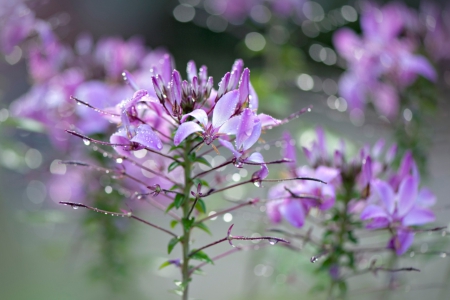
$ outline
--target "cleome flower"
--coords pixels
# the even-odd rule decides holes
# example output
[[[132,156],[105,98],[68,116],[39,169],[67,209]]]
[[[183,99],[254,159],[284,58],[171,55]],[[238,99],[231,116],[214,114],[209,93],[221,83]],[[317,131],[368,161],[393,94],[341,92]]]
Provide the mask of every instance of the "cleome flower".
[[[402,255],[412,244],[414,237],[414,233],[410,226],[421,225],[434,221],[435,215],[428,207],[434,204],[435,198],[433,194],[427,189],[422,189],[418,192],[418,179],[412,176],[407,176],[401,181],[397,194],[394,190],[388,183],[379,179],[372,180],[371,186],[374,192],[368,201],[372,203],[367,206],[361,213],[361,220],[368,221],[366,228],[371,229],[390,228],[393,235],[387,246],[396,251],[397,255]]]

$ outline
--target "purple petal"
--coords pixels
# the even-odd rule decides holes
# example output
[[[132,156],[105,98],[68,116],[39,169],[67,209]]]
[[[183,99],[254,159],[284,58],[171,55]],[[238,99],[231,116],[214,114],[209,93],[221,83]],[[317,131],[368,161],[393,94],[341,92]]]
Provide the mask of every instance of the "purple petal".
[[[236,159],[238,159],[243,155],[238,151],[236,151],[234,146],[231,142],[221,139],[218,140],[220,144],[231,151]]]
[[[266,164],[262,164],[260,170],[257,171],[252,174],[252,179],[258,181],[265,179],[268,176],[269,172],[269,171]]]
[[[192,80],[196,75],[197,77],[197,70],[195,62],[191,60],[191,61],[188,62],[187,67],[187,75],[190,82],[192,82]]]
[[[403,157],[400,166],[398,170],[398,174],[401,178],[402,179],[409,174],[413,164],[413,158],[412,153],[411,151],[407,151]]]
[[[302,147],[302,149],[306,158],[310,165],[313,165],[315,161],[314,160],[314,155],[308,148],[304,147]]]
[[[220,82],[219,83],[219,87],[217,93],[217,98],[221,98],[227,91],[227,87],[230,80],[230,76],[231,76],[230,72],[227,72],[222,78]]]
[[[237,89],[233,91],[229,92],[224,95],[219,99],[214,108],[213,112],[212,123],[214,128],[218,128],[224,124],[234,113],[239,100],[239,93]]]
[[[190,113],[186,114],[181,118],[181,122],[183,122],[190,116],[194,117],[196,119],[205,127],[207,126],[208,122],[208,117],[206,113],[203,109],[196,109]]]
[[[176,133],[174,137],[174,145],[177,146],[183,141],[186,137],[195,132],[204,132],[204,130],[197,123],[190,121],[191,122],[186,122],[181,124],[178,128]]]
[[[324,166],[320,166],[316,169],[315,174],[315,178],[316,176],[318,180],[319,179],[328,183],[330,183],[339,175],[340,171],[337,169],[332,168]]]
[[[246,161],[248,161],[258,163],[264,163],[264,159],[261,153],[257,152],[252,153],[247,159],[246,157]]]
[[[245,140],[243,144],[243,148],[244,150],[248,150],[250,148],[256,143],[259,138],[261,134],[261,123],[258,118],[257,120],[254,120],[254,124],[252,132],[250,136]]]
[[[250,92],[249,97],[249,108],[256,111],[258,109],[259,101],[258,97],[255,90],[254,89],[251,83],[249,85]]]
[[[280,208],[280,204],[282,204],[282,201],[269,201],[266,205],[266,212],[268,217],[271,222],[276,224],[281,222],[281,216],[282,218],[279,208]]]
[[[389,219],[382,217],[380,218],[375,218],[371,220],[371,222],[366,225],[366,228],[370,230],[384,228],[388,227],[390,223],[389,220]]]
[[[274,118],[271,116],[266,114],[260,113],[262,114],[258,114],[258,118],[259,118],[261,122],[261,125],[264,129],[264,127],[268,127],[269,129],[272,127],[282,124],[282,121]]]
[[[381,138],[375,144],[372,149],[372,151],[371,153],[374,158],[378,158],[380,156],[385,144],[385,140]]]
[[[255,117],[253,112],[252,110],[248,108],[244,110],[240,116],[240,120],[238,125],[235,144],[237,149],[240,150],[242,149],[242,145],[245,140],[249,138],[252,133],[254,125],[254,121]]]
[[[239,105],[243,105],[249,96],[250,95],[249,80],[250,75],[250,71],[247,67],[243,72],[240,80],[239,87]]]
[[[420,55],[404,55],[400,61],[403,74],[401,74],[405,77],[406,83],[413,81],[416,74],[421,75],[431,81],[436,81],[437,75],[436,71],[428,60],[424,57]]]
[[[303,226],[305,217],[305,213],[302,205],[300,201],[296,200],[285,200],[283,204],[280,208],[280,211],[282,215],[289,223],[295,227],[299,228]]]
[[[409,176],[402,180],[399,187],[398,196],[398,216],[403,217],[414,205],[416,200],[418,189],[418,182],[413,176]]]
[[[397,152],[397,147],[399,147],[395,144],[391,146],[386,153],[386,155],[385,159],[386,163],[390,165],[393,161],[395,157]]]
[[[295,168],[297,159],[296,158],[296,149],[295,144],[291,143],[292,138],[289,132],[285,131],[283,134],[283,139],[286,144],[286,146],[283,151],[283,157],[292,161],[287,164],[291,167],[289,168]]]
[[[426,208],[423,208],[415,206],[409,211],[407,215],[403,218],[402,223],[404,226],[421,225],[432,222],[435,220],[435,214],[430,210]]]
[[[376,179],[372,181],[372,185],[375,191],[384,205],[385,205],[387,212],[391,215],[393,214],[395,207],[395,200],[394,193],[391,187],[385,182],[378,179]]]
[[[436,196],[432,193],[430,189],[426,188],[422,188],[419,192],[416,202],[417,205],[420,206],[425,207],[429,207],[435,204],[436,200]]]
[[[368,184],[371,181],[372,177],[372,161],[370,156],[369,156],[364,160],[363,161],[362,169],[363,183],[364,185]]]
[[[355,32],[347,28],[343,28],[336,31],[333,36],[333,43],[336,49],[340,55],[350,60],[355,59],[355,50],[360,47],[361,42],[359,38],[355,33]]]
[[[110,143],[113,144],[130,144],[127,134],[125,130],[122,129],[111,135],[110,139]],[[129,147],[115,146],[114,148],[117,153],[124,156],[129,156],[130,154]]]
[[[361,220],[367,220],[377,218],[389,218],[389,217],[386,212],[382,207],[376,205],[370,204],[372,205],[368,205],[362,212],[360,216]]]
[[[234,116],[225,122],[220,128],[218,132],[220,134],[232,135],[236,135],[238,131],[238,128],[240,120],[240,116]]]
[[[395,88],[388,84],[381,83],[372,91],[373,95],[373,101],[374,105],[378,112],[382,114],[390,119],[392,119],[396,117],[398,113],[400,102],[398,94]]]
[[[161,150],[163,147],[161,140],[159,138],[149,125],[145,124],[141,124],[136,130],[136,134],[131,140],[131,141],[142,145],[148,148],[155,150]]]
[[[181,78],[180,73],[176,70],[175,69],[172,73],[172,89],[174,98],[173,101],[179,105],[180,105],[181,101],[181,91],[182,93],[181,86]]]
[[[396,254],[400,256],[401,255],[405,253],[409,248],[411,246],[414,239],[414,233],[406,230],[399,230],[396,235],[392,237],[392,238],[388,243],[388,248],[396,250]]]

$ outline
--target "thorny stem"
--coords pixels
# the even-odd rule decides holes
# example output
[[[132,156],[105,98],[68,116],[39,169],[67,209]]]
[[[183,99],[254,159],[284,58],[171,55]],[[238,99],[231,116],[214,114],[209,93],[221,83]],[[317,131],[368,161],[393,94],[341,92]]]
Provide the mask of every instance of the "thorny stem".
[[[59,203],[63,205],[67,205],[76,208],[80,207],[88,209],[94,211],[98,213],[102,213],[107,215],[123,217],[128,217],[136,220],[140,222],[155,228],[168,234],[174,237],[178,236],[172,232],[152,223],[149,222],[143,219],[133,215],[131,212],[121,213],[107,211],[103,210],[93,207],[79,203],[60,201]]]

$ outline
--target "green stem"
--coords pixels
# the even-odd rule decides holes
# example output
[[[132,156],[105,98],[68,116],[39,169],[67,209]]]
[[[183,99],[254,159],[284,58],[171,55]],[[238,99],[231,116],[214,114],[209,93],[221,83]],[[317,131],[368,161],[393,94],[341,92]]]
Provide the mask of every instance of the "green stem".
[[[184,193],[184,202],[182,207],[183,213],[183,219],[189,218],[190,210],[191,208],[189,199],[190,197],[190,192],[193,184],[192,179],[192,162],[190,161],[189,154],[191,146],[191,140],[186,141],[186,146],[184,150],[184,178],[185,182]],[[186,229],[183,225],[183,235],[181,241],[182,241],[183,263],[181,270],[182,274],[182,283],[184,287],[182,297],[183,300],[188,300],[188,295],[190,275],[189,271],[190,249],[189,245],[191,228]]]

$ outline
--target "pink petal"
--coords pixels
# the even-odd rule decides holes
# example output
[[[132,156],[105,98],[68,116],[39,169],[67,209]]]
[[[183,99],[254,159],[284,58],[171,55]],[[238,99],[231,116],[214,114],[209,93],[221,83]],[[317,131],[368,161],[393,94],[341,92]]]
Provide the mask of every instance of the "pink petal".
[[[355,32],[347,28],[343,28],[336,31],[333,36],[333,43],[336,49],[340,55],[350,60],[355,58],[355,50],[360,47],[361,42],[359,37],[357,36]]]
[[[191,134],[195,132],[204,132],[204,130],[197,123],[190,121],[191,122],[186,122],[181,124],[178,128],[176,133],[174,137],[174,145],[177,146],[187,137]]]

